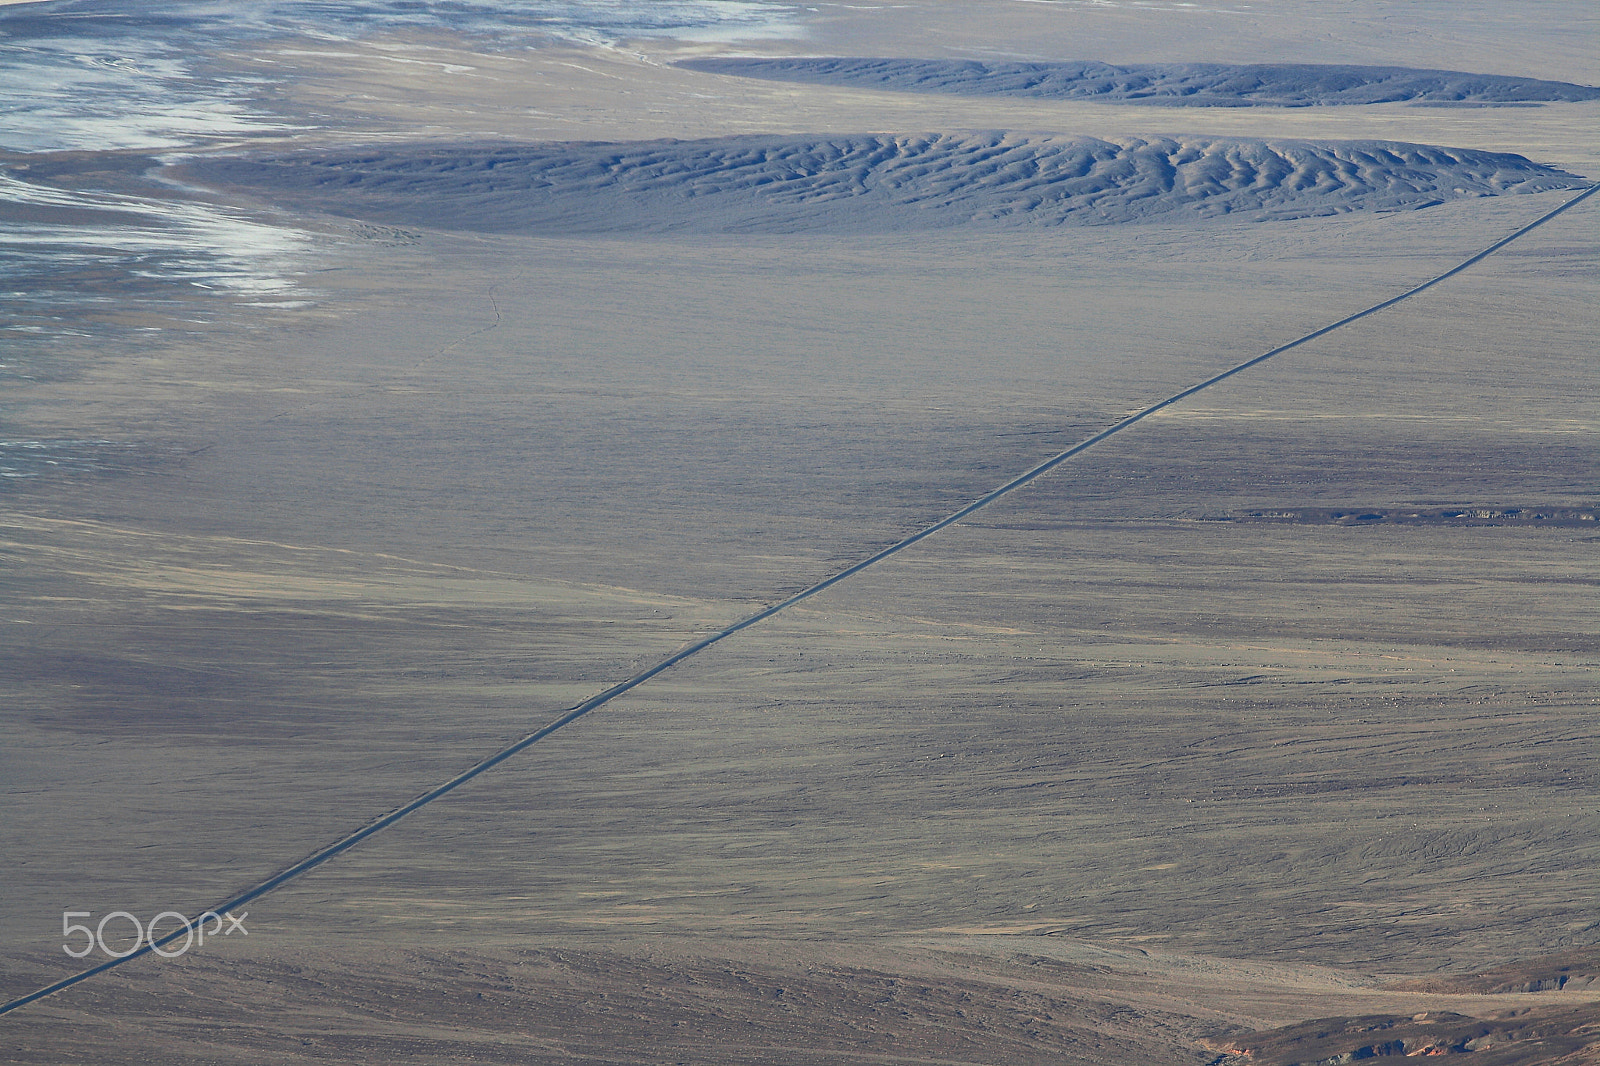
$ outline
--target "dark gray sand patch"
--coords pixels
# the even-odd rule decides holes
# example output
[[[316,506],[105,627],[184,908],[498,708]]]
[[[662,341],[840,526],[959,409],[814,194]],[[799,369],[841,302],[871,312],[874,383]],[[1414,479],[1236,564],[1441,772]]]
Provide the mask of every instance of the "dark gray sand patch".
[[[1443,528],[1505,526],[1600,530],[1600,504],[1588,507],[1560,505],[1401,505],[1386,504],[1366,507],[1268,507],[1209,512],[1205,511],[1175,516],[1187,520],[1243,524],[1368,526],[1373,525],[1395,525]],[[1074,515],[1054,518],[1031,516],[1025,520],[988,518],[976,523],[989,528],[1038,531],[1099,526],[1127,521],[1120,517]]]
[[[677,65],[698,71],[790,82],[908,92],[1096,101],[1185,107],[1314,106],[1407,103],[1441,106],[1507,106],[1600,99],[1600,88],[1561,82],[1452,71],[1344,65],[1282,64],[1153,64],[1115,65],[1091,61],[990,63],[958,60],[842,57],[766,58],[727,57],[685,60]]]
[[[1292,524],[1336,524],[1345,525],[1390,524],[1429,526],[1524,525],[1557,528],[1600,528],[1600,503],[1593,507],[1547,506],[1468,505],[1389,506],[1345,508],[1258,509],[1207,517],[1208,520],[1235,522],[1270,522]]]
[[[814,136],[762,135],[614,143],[397,147],[194,160],[179,168],[186,180],[261,190],[331,212],[378,222],[496,232],[579,233],[630,232],[887,232],[973,225],[993,228],[1235,217],[1258,221],[1421,208],[1456,199],[1583,188],[1583,179],[1511,154],[1380,141],[1325,142],[1175,137],[1102,139],[994,132]]]

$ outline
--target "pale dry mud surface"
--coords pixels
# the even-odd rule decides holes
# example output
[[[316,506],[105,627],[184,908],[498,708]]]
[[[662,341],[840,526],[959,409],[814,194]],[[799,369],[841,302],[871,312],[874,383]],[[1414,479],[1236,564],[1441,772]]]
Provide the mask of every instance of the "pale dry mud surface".
[[[645,1061],[677,1021],[686,1061],[703,1061],[728,1005],[718,991],[776,940],[805,959],[758,971],[774,987],[796,987],[836,938],[865,953],[850,965],[905,982],[904,945],[975,937],[995,966],[1066,937],[1353,974],[1456,972],[1592,940],[1583,904],[1593,873],[1593,512],[1588,372],[1568,357],[1594,325],[1581,270],[1553,283],[1548,267],[1590,254],[1558,232],[1416,306],[1170,415],[790,618],[740,636],[251,910],[251,953],[191,986],[223,1016],[292,948],[319,983],[196,1055],[540,1059],[525,1045],[481,1049],[535,1027],[594,1061]],[[1382,293],[1382,278],[1427,276],[1481,201],[1406,217],[1283,222],[1269,254],[1247,226],[1209,234],[1228,281],[1194,275],[1186,226],[1058,240],[918,241],[608,242],[500,237],[387,246],[383,290],[322,279],[350,316],[190,353],[182,342],[87,380],[118,400],[114,436],[161,439],[182,457],[147,470],[27,481],[11,499],[8,643],[8,855],[26,864],[7,890],[15,988],[60,971],[57,909],[194,910],[446,775],[523,727],[682,641],[955,507],[1024,464],[1235,353]],[[858,990],[848,969],[806,994],[854,1019],[819,1035],[821,1006],[767,1016],[714,1041],[730,1061],[843,1060],[871,1028],[907,1042],[903,1060],[1005,1061],[1036,1011],[965,1028],[961,1055]],[[1125,1021],[1078,1061],[1184,1061],[1213,1029],[1416,1006],[1415,996],[1343,1004],[1292,984],[1267,1008],[1149,1023],[1155,1009],[1057,989],[1041,1062],[1089,1039],[1106,1013]],[[373,951],[448,945],[482,969],[529,945],[582,952],[584,1004],[564,1008],[568,976],[511,984],[469,1048],[432,1029],[395,1044],[396,1010],[454,1018],[460,972],[434,968],[379,998]],[[167,1027],[186,985],[161,962],[143,1004],[82,987],[45,1006],[18,1058],[100,1047],[96,1017],[121,1017],[127,1054],[179,1054],[195,1033]],[[1570,524],[1445,527],[1255,519],[1297,508],[1362,513],[1419,507],[1569,511]],[[710,964],[673,961],[643,975],[638,933],[711,938]],[[658,981],[679,991],[630,1005],[634,1027],[600,1036],[586,1018]],[[164,414],[175,388],[216,396],[202,426]],[[588,357],[597,312],[621,360]],[[1503,223],[1531,213],[1516,197],[1493,202]],[[984,986],[1010,1011],[1014,976]],[[817,321],[852,343],[818,350]],[[973,992],[941,976],[937,995]]]
[[[0,1019],[8,1061],[959,1062],[1311,1062],[1436,1029],[1477,1062],[1583,1061],[1595,1011],[1596,657],[1596,210],[1591,200],[1459,277],[1163,412],[969,520],[631,693],[249,909],[249,931],[173,960],[143,959]],[[214,240],[183,278],[139,277],[136,247],[110,248],[10,338],[4,440],[57,448],[5,478],[0,656],[2,992],[22,995],[77,966],[61,952],[61,911],[196,912],[412,796],[611,682],[927,523],[1142,405],[1436,274],[1571,196],[1560,189],[1267,222],[1166,212],[1134,225],[799,232],[567,232],[381,216],[283,197],[160,186],[160,159],[137,153],[7,157],[17,181],[137,213],[177,211],[266,227],[289,243]],[[1114,105],[1004,101],[1004,120],[973,121],[970,100],[756,83],[667,66],[707,42],[505,53],[433,28],[425,34],[241,45],[230,70],[299,64],[260,105],[308,131],[253,147],[329,157],[357,142],[416,159],[406,122],[438,141],[516,144],[1012,128],[1068,139],[1174,136]],[[1583,176],[1600,168],[1572,133],[1595,115],[1581,103],[1495,112],[1340,109],[1230,109],[1183,140],[1393,140],[1515,154]],[[924,36],[959,23],[969,47],[1043,48],[1074,25],[1176,51],[1140,11],[1014,4],[907,8],[921,19],[829,8],[793,51],[821,51],[846,24],[876,53],[925,55]],[[1584,81],[1583,61],[1541,21],[1502,47],[1426,54],[1503,24],[1472,6],[1445,30],[1411,13],[1404,45],[1370,37],[1341,61],[1416,64]],[[200,287],[226,255],[285,288]]]

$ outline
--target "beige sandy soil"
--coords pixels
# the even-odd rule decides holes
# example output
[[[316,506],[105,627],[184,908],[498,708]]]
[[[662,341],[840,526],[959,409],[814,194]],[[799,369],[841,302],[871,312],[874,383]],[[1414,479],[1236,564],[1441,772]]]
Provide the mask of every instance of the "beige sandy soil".
[[[1505,992],[1557,972],[1592,976],[1600,863],[1597,614],[1596,217],[1593,200],[1441,287],[1285,355],[1140,425],[975,517],[644,686],[249,909],[249,932],[169,962],[146,958],[0,1020],[0,1059],[22,1062],[1311,1062],[1381,1042],[1360,1025],[1253,1035],[1317,1018],[1379,1018],[1442,1032],[1518,1011],[1465,1062],[1594,1062],[1597,985]],[[1277,223],[1185,222],[1007,232],[569,237],[463,233],[332,216],[293,217],[235,192],[260,218],[315,234],[316,259],[288,303],[186,294],[84,314],[9,398],[7,435],[128,443],[99,465],[5,485],[0,616],[0,895],[7,999],[74,971],[60,947],[61,910],[195,913],[400,803],[630,672],[915,530],[1130,411],[1442,271],[1566,199],[1556,192]],[[267,42],[227,63],[297,72],[275,108],[312,126],[283,145],[490,137],[518,140],[1005,128],[1060,133],[1385,138],[1514,152],[1595,177],[1594,103],[1508,109],[1369,108],[1202,113],[860,92],[729,79],[666,65],[711,44],[494,52],[468,42],[389,35],[361,43]],[[1387,16],[1374,5],[1278,5],[1244,14],[1083,4],[822,7],[807,38],[715,46],[762,52],[1402,63],[1595,82],[1568,4],[1514,20],[1490,4]],[[1521,981],[1403,985],[1506,968]]]

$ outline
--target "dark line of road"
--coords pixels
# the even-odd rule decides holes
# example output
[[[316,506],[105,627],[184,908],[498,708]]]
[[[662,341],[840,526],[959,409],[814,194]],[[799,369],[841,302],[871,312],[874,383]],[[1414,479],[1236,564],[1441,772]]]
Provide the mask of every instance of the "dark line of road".
[[[519,753],[545,737],[713,645],[831,587],[929,537],[1034,480],[1068,460],[1154,414],[1269,359],[1392,306],[1453,277],[1600,191],[1598,183],[1447,271],[1397,295],[1263,353],[1124,418],[1108,428],[1051,457],[944,518],[785,599],[690,644],[652,666],[576,705],[548,724],[487,757],[451,779],[316,852],[265,881],[213,907],[209,913],[225,914],[262,896],[318,866]],[[140,957],[192,933],[193,924],[183,926],[129,954],[98,965],[0,1006],[2,1015]]]

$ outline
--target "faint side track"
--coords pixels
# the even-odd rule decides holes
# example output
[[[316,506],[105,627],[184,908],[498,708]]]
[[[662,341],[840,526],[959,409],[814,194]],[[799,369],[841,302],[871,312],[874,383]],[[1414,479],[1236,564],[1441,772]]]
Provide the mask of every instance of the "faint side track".
[[[1049,458],[942,519],[783,600],[696,641],[642,671],[572,707],[546,725],[495,752],[454,777],[315,852],[264,881],[210,908],[220,914],[239,908],[319,866],[512,757],[565,726],[728,637],[768,619],[935,534],[1031,482],[1070,459],[1156,413],[1274,357],[1393,306],[1455,276],[1599,192],[1598,183],[1446,271],[1391,298],[1368,307],[1243,362],[1126,417],[1106,429]],[[132,953],[95,966],[0,1006],[3,1015],[136,959],[190,934],[190,927],[181,927]]]

